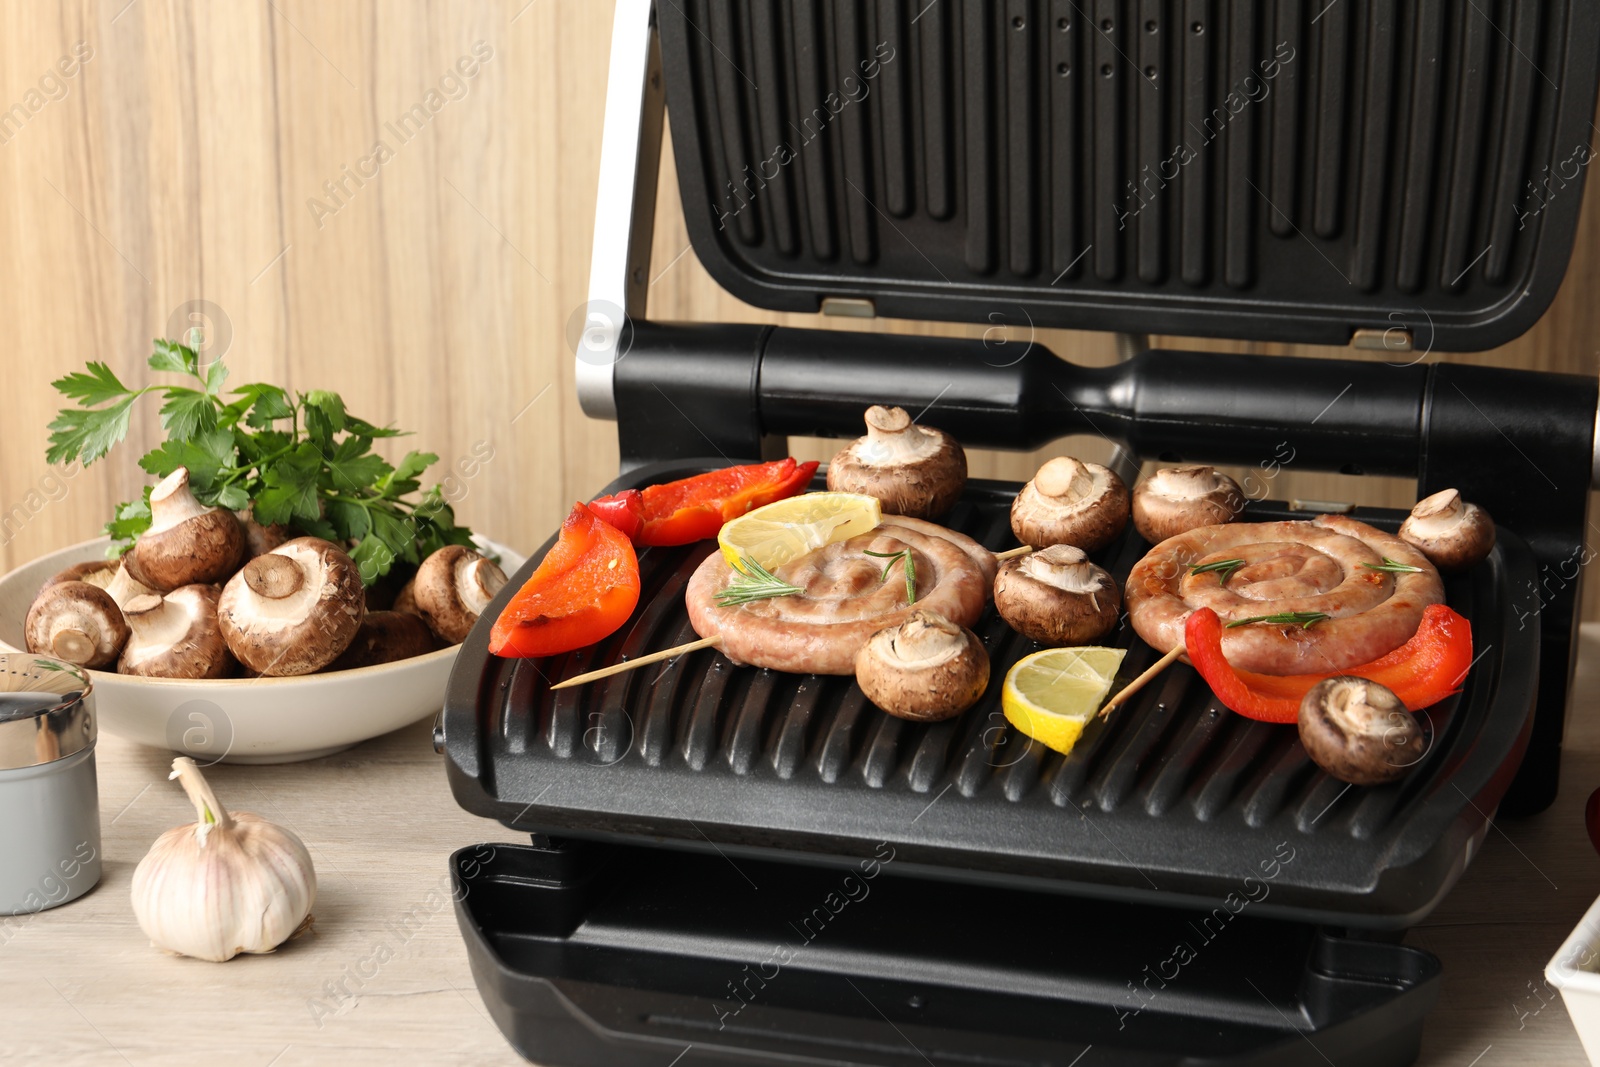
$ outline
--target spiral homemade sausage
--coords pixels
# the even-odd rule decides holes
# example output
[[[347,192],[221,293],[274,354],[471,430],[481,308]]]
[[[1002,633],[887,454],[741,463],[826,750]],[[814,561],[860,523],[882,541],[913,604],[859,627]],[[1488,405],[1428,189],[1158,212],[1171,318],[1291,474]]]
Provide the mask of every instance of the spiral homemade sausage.
[[[937,612],[960,626],[972,627],[981,615],[997,569],[994,555],[966,536],[920,519],[885,515],[880,526],[867,533],[824,546],[775,569],[775,575],[803,592],[734,606],[720,606],[714,597],[737,577],[719,552],[708,556],[693,574],[684,596],[692,626],[701,637],[720,637],[721,651],[735,662],[799,673],[853,674],[855,655],[875,631],[904,622],[914,610]],[[910,549],[916,576],[916,605],[908,605],[901,563],[895,563],[886,581],[883,577],[884,561],[865,552],[895,553]]]
[[[1312,626],[1255,623],[1224,630],[1223,653],[1237,669],[1276,675],[1334,672],[1375,659],[1404,644],[1415,632],[1427,605],[1444,602],[1443,583],[1433,565],[1417,550],[1395,536],[1343,515],[1322,515],[1313,520],[1207,526],[1171,538],[1154,547],[1130,572],[1125,598],[1132,627],[1151,646],[1164,651],[1184,643],[1184,623],[1195,608],[1211,607],[1225,623],[1257,616],[1293,612],[1321,612],[1331,617]],[[1226,560],[1244,561],[1231,574],[1193,569]],[[1398,573],[1375,569],[1385,558],[1420,570]]]

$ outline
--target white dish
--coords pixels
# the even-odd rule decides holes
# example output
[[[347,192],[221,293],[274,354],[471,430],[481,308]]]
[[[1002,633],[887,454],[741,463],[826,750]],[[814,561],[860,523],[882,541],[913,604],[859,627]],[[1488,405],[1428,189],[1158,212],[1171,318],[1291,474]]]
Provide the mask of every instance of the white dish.
[[[179,680],[141,678],[91,670],[101,730],[138,742],[187,754],[201,761],[258,764],[291,762],[324,756],[423,719],[440,710],[458,646],[398,662],[324,674],[280,678]],[[101,537],[43,556],[0,577],[0,651],[25,651],[22,623],[43,581],[74,563],[103,558],[107,539]],[[523,556],[485,539],[479,543],[497,554],[508,576],[523,563]]]
[[[1547,982],[1560,990],[1568,1012],[1591,1064],[1600,1067],[1600,899],[1597,899],[1547,965],[1545,972]]]

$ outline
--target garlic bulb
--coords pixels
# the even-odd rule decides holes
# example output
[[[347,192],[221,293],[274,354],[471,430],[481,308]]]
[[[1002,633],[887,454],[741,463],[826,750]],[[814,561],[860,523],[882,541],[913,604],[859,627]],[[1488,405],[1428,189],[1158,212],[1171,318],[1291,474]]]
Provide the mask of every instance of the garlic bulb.
[[[132,904],[140,926],[154,946],[168,952],[221,962],[240,953],[268,953],[310,925],[316,882],[311,858],[301,840],[292,832],[251,813],[230,814],[217,799],[192,758],[177,757],[170,777],[178,779],[196,808],[197,823],[170,829],[158,838],[132,875]]]

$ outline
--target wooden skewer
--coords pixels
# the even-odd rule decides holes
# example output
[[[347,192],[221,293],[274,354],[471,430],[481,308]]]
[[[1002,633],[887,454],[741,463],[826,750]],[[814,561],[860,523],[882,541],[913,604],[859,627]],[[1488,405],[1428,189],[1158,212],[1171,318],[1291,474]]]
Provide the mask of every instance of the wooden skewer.
[[[1110,712],[1140,690],[1175,661],[1185,650],[1184,645],[1179,645],[1163,656],[1107,701],[1098,714],[1102,718],[1108,716]]]
[[[720,647],[720,636],[700,639],[582,674],[566,679],[551,686],[552,690],[564,689],[625,672],[654,663],[674,658],[686,653],[709,647]]]
[[[1009,559],[1028,554],[1034,551],[1033,547],[1027,545],[1016,548],[996,553],[996,559],[1002,562]]]

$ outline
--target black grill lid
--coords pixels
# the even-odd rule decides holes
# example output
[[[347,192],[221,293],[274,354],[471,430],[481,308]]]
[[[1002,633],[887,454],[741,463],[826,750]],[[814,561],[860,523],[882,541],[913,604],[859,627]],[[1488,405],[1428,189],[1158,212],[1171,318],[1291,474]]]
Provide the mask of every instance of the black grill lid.
[[[1600,8],[1573,0],[1418,0],[1230,0],[675,0],[658,8],[677,171],[693,247],[712,275],[735,296],[764,308],[815,312],[826,298],[871,301],[834,309],[908,318],[1343,344],[1358,330],[1408,330],[1416,349],[1482,350],[1526,331],[1552,301],[1571,252],[1587,167],[1600,47]]]
[[[593,647],[549,660],[501,660],[486,653],[487,624],[476,627],[458,655],[444,711],[449,776],[459,804],[514,828],[545,834],[661,843],[731,855],[783,852],[787,861],[855,862],[886,840],[899,850],[899,870],[923,875],[1186,906],[1224,901],[1281,841],[1299,850],[1256,909],[1261,915],[1364,926],[1403,927],[1427,913],[1458,877],[1513,775],[1526,743],[1538,667],[1538,619],[1517,620],[1503,609],[1535,574],[1526,542],[1505,528],[1488,563],[1446,580],[1448,601],[1471,620],[1479,658],[1461,694],[1427,712],[1430,752],[1402,783],[1378,788],[1345,787],[1310,764],[1293,730],[1246,720],[1222,708],[1190,668],[1174,667],[1105,723],[1092,725],[1069,758],[1044,750],[1009,727],[999,709],[1000,680],[1015,660],[1039,647],[1012,631],[990,608],[976,628],[991,653],[993,681],[984,699],[958,719],[926,726],[891,718],[869,704],[852,678],[808,676],[735,666],[713,649],[553,694],[547,682],[694,639],[683,603],[684,586],[713,543],[641,551],[641,604],[626,627]],[[943,522],[998,550],[1015,544],[1007,522],[1014,484],[974,480]],[[606,490],[667,481],[721,465],[712,461],[644,467]],[[1100,560],[1121,583],[1147,546],[1131,531]],[[1132,678],[1156,657],[1124,624],[1113,639],[1132,648],[1122,674]],[[532,557],[483,615],[492,620],[544,552]],[[1354,516],[1394,530],[1403,513],[1357,508]],[[1311,517],[1275,506],[1251,504],[1249,520]]]

